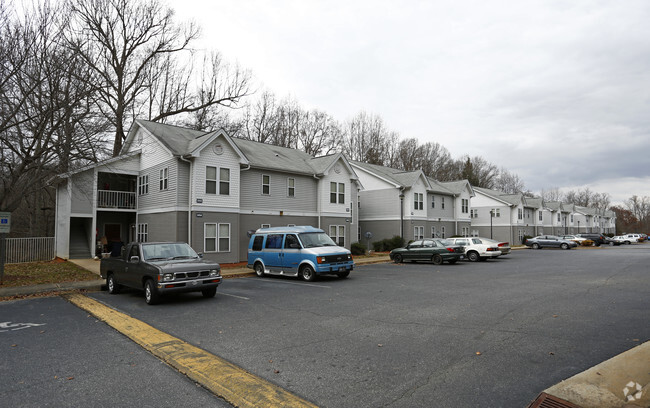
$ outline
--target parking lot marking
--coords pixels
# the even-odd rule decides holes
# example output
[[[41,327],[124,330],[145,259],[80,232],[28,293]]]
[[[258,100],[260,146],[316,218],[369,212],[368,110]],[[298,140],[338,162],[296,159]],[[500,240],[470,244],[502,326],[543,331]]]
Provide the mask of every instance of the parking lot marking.
[[[306,286],[331,289],[330,288],[332,287],[329,286],[312,284],[300,282],[293,282],[280,280],[270,279],[262,279],[258,277],[256,278],[241,278],[241,279],[262,281],[267,282],[279,283],[284,284],[289,284],[302,286]]]
[[[4,332],[20,330],[32,327],[36,327],[45,325],[45,323],[40,324],[34,323],[20,323],[4,322],[0,322],[0,332]]]
[[[154,328],[143,322],[111,308],[95,300],[78,293],[63,295],[68,301],[93,315],[129,338],[165,362],[226,401],[237,407],[315,407],[317,406],[219,357]]]
[[[233,297],[245,300],[250,300],[250,298],[236,295],[226,293],[222,292],[219,292],[219,295],[221,295]]]

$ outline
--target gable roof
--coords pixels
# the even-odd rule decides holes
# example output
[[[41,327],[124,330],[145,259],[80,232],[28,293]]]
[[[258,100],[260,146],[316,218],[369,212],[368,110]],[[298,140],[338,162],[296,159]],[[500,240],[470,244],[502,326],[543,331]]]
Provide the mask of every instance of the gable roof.
[[[466,189],[469,188],[470,193],[470,197],[474,197],[475,195],[474,189],[466,178],[462,180],[442,182],[438,182],[454,194],[459,195]]]
[[[404,188],[410,188],[417,182],[418,178],[422,177],[428,190],[431,188],[430,180],[421,170],[409,171],[405,171],[384,166],[365,163],[357,161],[351,161],[350,163],[354,166],[358,167],[375,176],[396,186]]]

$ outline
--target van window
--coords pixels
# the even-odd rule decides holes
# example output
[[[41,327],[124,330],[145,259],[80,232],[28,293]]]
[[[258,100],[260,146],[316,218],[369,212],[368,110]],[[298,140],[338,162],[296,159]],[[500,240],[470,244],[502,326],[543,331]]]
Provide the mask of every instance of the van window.
[[[287,249],[295,249],[300,248],[300,245],[297,236],[292,234],[287,234],[285,239],[285,243],[284,248]]]
[[[265,248],[270,249],[281,249],[282,247],[282,243],[283,235],[281,234],[269,234],[267,237],[266,244]]]
[[[255,236],[252,247],[252,250],[257,251],[261,251],[263,247],[262,245],[263,243],[263,236],[259,235],[261,236]]]

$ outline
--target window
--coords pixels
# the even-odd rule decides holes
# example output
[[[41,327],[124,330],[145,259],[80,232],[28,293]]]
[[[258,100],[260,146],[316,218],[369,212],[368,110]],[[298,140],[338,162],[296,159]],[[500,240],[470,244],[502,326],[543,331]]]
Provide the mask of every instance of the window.
[[[422,240],[424,237],[424,227],[422,226],[415,226],[414,229],[414,239],[418,240]]]
[[[441,209],[445,209],[445,197],[441,197]]]
[[[160,190],[167,190],[168,188],[168,175],[169,173],[168,168],[165,168],[160,170],[160,175],[159,186]]]
[[[255,236],[252,247],[253,252],[254,251],[261,251],[263,247],[262,248],[263,242],[263,238],[265,238],[261,235],[257,235],[259,236]]]
[[[543,221],[543,212],[541,211],[538,212],[538,217],[539,221]]]
[[[341,247],[345,246],[345,226],[341,225],[330,225],[330,238],[336,242],[338,246],[342,246]]]
[[[222,195],[229,195],[230,177],[230,169],[226,168],[220,168],[220,173],[219,171],[220,176],[219,183],[219,194]]]
[[[270,249],[280,249],[282,248],[282,244],[283,236],[282,234],[269,234],[267,237],[265,248]]]
[[[230,252],[230,224],[224,223],[214,224],[216,223],[206,223],[204,226],[204,252]]]
[[[330,185],[330,203],[334,203],[345,204],[345,184],[341,183],[331,182]]]
[[[560,222],[561,220],[561,216],[559,212],[557,215],[557,221]]]
[[[461,202],[462,203],[461,208],[462,213],[468,213],[469,211],[469,199],[462,199]]]
[[[446,229],[443,225],[441,228],[441,234],[440,238],[446,238]]]
[[[285,238],[285,242],[284,247],[286,249],[297,249],[301,248],[299,241],[296,235],[291,234],[287,234]]]
[[[470,236],[470,228],[468,227],[462,227],[462,236],[466,237]]]
[[[137,242],[147,242],[148,240],[148,224],[144,223],[137,225]]]
[[[206,194],[216,194],[217,178],[217,168],[212,166],[206,166]]]
[[[574,217],[572,213],[570,216],[570,222],[573,223],[574,221]]]
[[[476,209],[472,209],[471,212],[471,218],[478,218],[478,210]]]
[[[500,209],[498,208],[492,208],[491,211],[492,217],[496,217],[499,218],[500,216]]]
[[[432,238],[436,238],[436,230],[435,226],[432,226],[431,229],[431,236]]]
[[[149,179],[148,175],[143,175],[138,178],[138,195],[143,195],[148,194],[149,180]]]
[[[421,193],[414,193],[414,209],[417,210],[422,210],[423,208],[423,194]]]
[[[288,178],[287,181],[287,196],[290,197],[295,197],[295,179],[293,178]]]
[[[431,208],[435,208],[435,197],[433,194],[431,197]]]
[[[268,175],[262,175],[262,194],[265,195],[270,195],[270,176]]]
[[[473,237],[478,237],[479,235],[479,231],[477,230],[472,230],[471,235]]]
[[[518,218],[519,220],[523,220],[523,209],[519,208],[518,211]]]

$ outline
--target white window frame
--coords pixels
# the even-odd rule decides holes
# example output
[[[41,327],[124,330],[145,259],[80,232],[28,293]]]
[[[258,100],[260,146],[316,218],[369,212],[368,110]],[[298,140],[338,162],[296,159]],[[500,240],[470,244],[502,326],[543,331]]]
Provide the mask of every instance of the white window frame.
[[[169,180],[169,169],[170,168],[166,167],[160,170],[159,189],[161,191],[168,190],[169,184],[168,186]]]
[[[205,175],[205,194],[214,195],[216,195],[218,190],[218,167],[214,166],[206,166]],[[209,178],[208,171],[209,173],[209,169],[214,169],[214,178]],[[209,191],[208,185],[212,186],[214,191]]]
[[[539,221],[543,221],[543,211],[539,210],[541,211],[538,211],[538,217]]]
[[[136,238],[137,242],[148,242],[148,224],[146,223],[141,223],[137,224],[137,231]]]
[[[204,223],[204,253],[224,253],[231,252],[231,223]],[[209,226],[215,228],[214,235],[209,235],[207,230]],[[208,240],[213,241],[214,250],[208,250]],[[227,235],[222,235],[221,232],[222,226],[227,226]],[[226,244],[224,246],[224,239]]]
[[[420,240],[424,239],[424,226],[414,226],[414,240]]]
[[[471,218],[478,218],[478,209],[471,209]]]
[[[295,178],[287,178],[287,197],[291,197],[291,198],[295,197]]]
[[[431,198],[431,208],[434,209],[435,207],[435,195],[432,195]]]
[[[494,217],[496,218],[500,218],[500,209],[498,208],[492,208],[491,210]]]
[[[219,189],[219,195],[230,195],[230,187],[231,173],[230,168],[223,167],[218,169],[218,173],[219,181],[218,179]],[[224,171],[227,171],[226,175],[224,175]]]
[[[445,196],[441,197],[441,209],[445,209],[445,197],[443,197]]]
[[[423,193],[414,193],[414,210],[423,210],[424,208],[424,197]]]
[[[469,199],[461,199],[461,212],[464,213],[469,213]]]
[[[345,246],[345,225],[330,225],[329,228],[329,234],[330,238],[332,238],[337,245],[343,247]]]
[[[433,226],[431,228],[431,238],[436,238],[436,228],[437,227]]]
[[[519,208],[518,209],[518,218],[519,220],[523,220],[523,209]]]
[[[138,177],[138,195],[147,195],[149,192],[149,176],[147,175],[143,175]]]
[[[262,188],[261,193],[262,191],[262,195],[271,195],[271,189],[270,191],[271,185],[271,176],[266,174],[262,174],[262,178],[261,182]],[[265,183],[265,178],[269,181]],[[267,191],[265,193],[265,187]]]
[[[330,204],[345,204],[345,184],[336,182],[330,182]]]
[[[441,234],[440,238],[444,239],[445,237],[446,239],[446,228],[445,226],[441,226]]]

